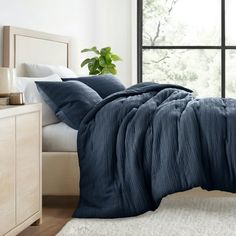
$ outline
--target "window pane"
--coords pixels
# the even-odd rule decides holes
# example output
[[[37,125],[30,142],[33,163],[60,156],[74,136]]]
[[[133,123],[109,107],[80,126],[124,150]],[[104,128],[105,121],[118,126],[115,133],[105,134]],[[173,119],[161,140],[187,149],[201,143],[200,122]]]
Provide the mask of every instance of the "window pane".
[[[221,0],[143,0],[143,42],[145,46],[176,45],[195,45],[199,46],[204,45],[216,45],[216,46],[220,45],[221,37]]]
[[[236,16],[235,12],[236,8],[236,1],[234,0],[227,0],[225,1],[226,3],[226,45],[236,45],[236,33],[235,28]]]
[[[227,50],[226,53],[226,97],[236,98],[236,51],[234,50]]]
[[[220,50],[153,50],[143,50],[143,81],[152,81],[160,83],[168,83],[181,85],[189,88],[193,90],[198,97],[221,96],[221,68],[220,70],[221,62],[221,55]]]

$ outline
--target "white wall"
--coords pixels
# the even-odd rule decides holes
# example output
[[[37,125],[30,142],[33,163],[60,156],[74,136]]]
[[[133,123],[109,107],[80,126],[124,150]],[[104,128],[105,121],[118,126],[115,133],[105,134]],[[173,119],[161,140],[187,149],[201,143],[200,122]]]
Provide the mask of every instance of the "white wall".
[[[131,15],[132,11],[132,2],[137,0],[96,0],[96,44],[100,47],[111,46],[114,52],[118,54],[124,61],[117,63],[118,75],[117,75],[126,85],[130,85],[132,82],[132,78],[133,74],[132,69],[132,19]]]
[[[133,28],[131,26],[135,19],[131,17],[133,4],[137,0],[0,0],[0,45],[2,44],[2,25],[9,25],[58,34],[70,36],[74,39],[72,40],[73,46],[71,65],[74,70],[80,74],[88,73],[86,68],[81,70],[80,65],[81,61],[87,56],[80,53],[81,49],[95,45],[99,47],[111,46],[114,52],[118,54],[122,57],[123,61],[118,63],[118,76],[126,85],[130,85],[132,81],[136,81],[135,74],[136,70],[133,65],[132,58],[134,55],[131,47],[135,48],[136,39],[132,41],[132,32]],[[0,46],[0,66],[2,63],[2,47]]]
[[[94,32],[89,12],[94,15],[95,8],[93,4],[95,0],[23,0],[0,0],[0,45],[2,45],[2,25],[9,25],[52,33],[64,35],[72,37],[72,45],[73,47],[71,65],[74,70],[81,73],[80,64],[82,59],[80,52],[81,49],[93,43],[94,39]],[[2,47],[0,47],[0,64],[2,64]]]

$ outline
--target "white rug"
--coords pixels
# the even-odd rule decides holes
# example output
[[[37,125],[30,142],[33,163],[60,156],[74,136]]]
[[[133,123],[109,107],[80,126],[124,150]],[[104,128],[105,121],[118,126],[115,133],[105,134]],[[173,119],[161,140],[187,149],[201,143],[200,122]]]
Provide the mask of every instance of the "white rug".
[[[181,198],[169,198],[163,199],[161,206],[154,212],[149,212],[137,217],[118,219],[71,219],[57,235],[60,236],[153,236],[232,236],[236,236],[236,198],[197,198],[183,197]]]

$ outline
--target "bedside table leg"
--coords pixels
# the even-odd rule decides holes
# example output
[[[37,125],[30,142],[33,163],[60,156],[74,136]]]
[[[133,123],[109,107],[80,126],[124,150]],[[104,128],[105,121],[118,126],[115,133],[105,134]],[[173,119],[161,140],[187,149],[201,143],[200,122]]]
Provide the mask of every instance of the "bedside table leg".
[[[38,226],[42,224],[42,218],[39,218],[39,219],[35,221],[32,225],[33,226]]]

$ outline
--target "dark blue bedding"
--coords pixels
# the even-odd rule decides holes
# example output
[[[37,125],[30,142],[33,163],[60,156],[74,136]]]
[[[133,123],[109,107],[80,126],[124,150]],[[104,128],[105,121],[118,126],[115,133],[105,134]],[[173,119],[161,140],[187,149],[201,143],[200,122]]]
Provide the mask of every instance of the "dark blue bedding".
[[[109,218],[135,216],[150,210],[155,210],[159,205],[162,198],[169,194],[187,190],[199,186],[207,190],[220,190],[232,192],[236,192],[236,100],[216,98],[195,99],[189,90],[177,86],[165,85],[152,85],[124,91],[110,96],[98,104],[86,116],[80,125],[78,136],[78,149],[81,175],[80,184],[80,200],[77,208],[74,213],[73,217],[88,217]]]

